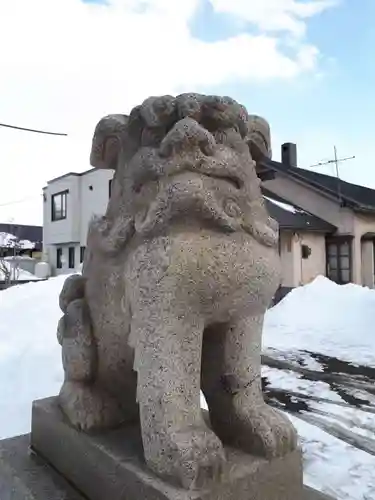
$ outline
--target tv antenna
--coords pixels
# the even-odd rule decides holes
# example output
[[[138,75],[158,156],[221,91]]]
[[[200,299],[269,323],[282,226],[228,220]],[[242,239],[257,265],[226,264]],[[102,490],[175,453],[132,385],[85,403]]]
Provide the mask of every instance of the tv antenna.
[[[337,190],[338,198],[341,205],[342,198],[341,193],[340,175],[339,168],[339,164],[342,162],[354,159],[355,155],[349,157],[339,158],[338,159],[337,153],[337,149],[335,145],[334,148],[334,158],[327,161],[322,161],[310,166],[309,168],[311,168],[319,166],[323,166],[331,164],[335,164],[335,170],[337,181]]]

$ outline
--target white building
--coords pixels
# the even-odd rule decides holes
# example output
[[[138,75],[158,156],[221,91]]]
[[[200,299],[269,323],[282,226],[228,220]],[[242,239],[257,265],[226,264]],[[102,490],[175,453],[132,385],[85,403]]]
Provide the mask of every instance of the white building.
[[[53,274],[59,274],[68,272],[78,268],[83,259],[89,222],[93,215],[104,215],[110,194],[113,170],[91,169],[82,173],[69,173],[49,181],[43,191],[43,251],[51,267]]]

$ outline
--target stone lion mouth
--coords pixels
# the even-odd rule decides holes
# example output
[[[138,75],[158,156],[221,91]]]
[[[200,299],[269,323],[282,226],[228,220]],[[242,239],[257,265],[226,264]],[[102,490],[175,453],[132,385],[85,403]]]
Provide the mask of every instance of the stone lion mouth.
[[[238,190],[242,188],[243,183],[236,177],[228,175],[224,175],[212,174],[202,173],[202,175],[212,178],[221,180],[226,182],[230,184],[236,188]]]
[[[188,170],[193,173],[201,176],[210,178],[215,179],[226,182],[232,185],[235,189],[239,190],[241,189],[243,185],[243,181],[237,177],[226,173],[222,174],[198,170]]]
[[[243,186],[244,182],[236,176],[228,174],[222,174],[210,172],[205,172],[197,169],[189,168],[181,170],[168,174],[170,175],[165,176],[170,179],[175,178],[182,176],[187,173],[189,173],[208,178],[215,179],[226,182],[232,186],[237,190],[240,190]],[[144,187],[148,182],[144,183],[138,182],[132,189],[137,193],[141,192]]]

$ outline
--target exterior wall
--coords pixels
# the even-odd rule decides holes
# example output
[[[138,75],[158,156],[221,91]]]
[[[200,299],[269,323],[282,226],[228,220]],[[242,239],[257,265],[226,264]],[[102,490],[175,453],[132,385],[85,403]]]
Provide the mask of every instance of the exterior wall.
[[[106,210],[109,198],[109,182],[113,177],[113,170],[94,170],[81,177],[80,191],[81,209],[81,224],[79,241],[82,246],[86,245],[88,226],[93,215],[103,215]]]
[[[43,240],[46,245],[57,244],[69,242],[75,242],[79,241],[80,218],[80,180],[79,176],[71,175],[62,178],[50,183],[44,190],[45,199],[43,209]],[[56,221],[52,221],[52,195],[69,189],[67,196],[67,215],[66,219]]]
[[[281,285],[284,287],[295,287],[294,265],[293,244],[293,233],[289,232],[285,232],[281,230],[280,233],[280,254],[282,274],[282,278]]]
[[[316,216],[334,225],[338,228],[338,233],[343,234],[353,234],[354,230],[354,215],[352,211],[348,209],[340,208],[336,202],[324,196],[317,191],[291,178],[284,176],[281,174],[277,174],[276,178],[271,180],[265,181],[261,184],[269,191],[283,198],[287,201]]]
[[[375,238],[367,240],[361,240],[366,233],[373,233],[375,236],[375,216],[360,214],[356,214],[355,223],[356,232],[355,239],[358,247],[355,257],[356,266],[360,269],[361,273],[360,278],[362,284],[371,288],[374,288],[374,276],[375,272],[374,267],[374,244]]]
[[[362,284],[370,288],[374,288],[374,240],[367,240],[362,242]]]
[[[354,233],[354,237],[352,243],[352,282],[359,285],[363,284],[362,279],[362,250],[361,233],[360,229],[357,224],[355,224]]]
[[[306,284],[314,280],[317,276],[321,275],[326,276],[326,248],[325,235],[321,233],[304,232],[300,234],[300,245],[307,245],[311,250],[311,254],[307,259],[303,259],[301,254],[301,280],[302,284]]]
[[[280,254],[282,269],[282,281],[281,285],[284,287],[296,287],[310,282],[319,275],[326,276],[326,262],[325,235],[322,233],[317,233],[305,232],[293,233],[289,231],[280,231]],[[302,259],[302,245],[307,245],[311,250],[310,256],[306,259]]]

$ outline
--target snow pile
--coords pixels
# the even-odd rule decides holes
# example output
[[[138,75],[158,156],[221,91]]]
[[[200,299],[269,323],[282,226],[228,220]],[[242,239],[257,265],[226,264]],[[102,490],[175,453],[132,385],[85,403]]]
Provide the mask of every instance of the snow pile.
[[[265,319],[263,343],[265,349],[270,348],[278,349],[282,351],[291,350],[306,350],[332,356],[353,363],[375,367],[375,291],[370,289],[352,284],[344,285],[338,285],[320,275],[311,283],[303,287],[296,288],[291,292],[278,304],[268,311]]]
[[[55,395],[59,391],[63,378],[60,347],[56,338],[56,332],[57,322],[61,314],[58,303],[58,297],[66,276],[60,276],[46,281],[15,286],[0,292],[0,439],[29,432],[32,400]]]
[[[34,249],[36,244],[28,240],[19,240],[15,235],[3,232],[0,232],[0,247],[7,248],[11,248],[30,249]]]

